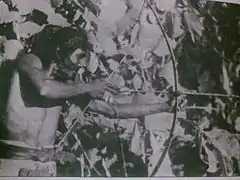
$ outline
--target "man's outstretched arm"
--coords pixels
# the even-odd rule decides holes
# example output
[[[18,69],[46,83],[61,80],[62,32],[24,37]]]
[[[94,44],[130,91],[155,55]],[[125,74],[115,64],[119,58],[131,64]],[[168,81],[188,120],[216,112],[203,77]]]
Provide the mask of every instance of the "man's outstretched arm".
[[[42,96],[49,98],[55,99],[68,98],[76,96],[82,94],[94,91],[104,87],[104,83],[100,81],[98,85],[94,84],[80,84],[62,83],[48,78],[46,71],[43,70],[42,65],[40,59],[36,56],[32,54],[28,54],[23,57],[19,60],[18,67],[19,71],[27,75],[39,92]]]
[[[89,108],[90,110],[107,116],[113,118],[117,117],[118,118],[136,118],[153,114],[164,112],[170,112],[172,108],[170,105],[165,102],[160,103],[146,104],[131,103],[125,104],[109,104],[104,101],[99,100],[95,100],[90,106]]]

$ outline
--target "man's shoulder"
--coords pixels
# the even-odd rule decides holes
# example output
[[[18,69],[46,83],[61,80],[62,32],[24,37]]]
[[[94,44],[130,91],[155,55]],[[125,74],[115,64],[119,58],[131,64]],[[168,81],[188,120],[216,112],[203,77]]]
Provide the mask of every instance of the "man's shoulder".
[[[27,53],[23,54],[20,58],[21,61],[34,60],[40,60],[39,57],[32,53]]]
[[[39,68],[43,67],[42,66],[41,59],[40,61],[39,57],[34,54],[30,53],[27,53],[23,55],[19,58],[19,61],[18,66],[21,67],[25,67],[29,66],[30,67],[35,66]]]

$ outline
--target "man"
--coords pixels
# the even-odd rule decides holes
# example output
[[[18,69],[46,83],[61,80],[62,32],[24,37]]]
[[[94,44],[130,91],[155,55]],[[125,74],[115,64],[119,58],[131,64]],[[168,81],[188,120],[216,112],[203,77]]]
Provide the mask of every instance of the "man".
[[[47,26],[39,36],[32,39],[36,42],[32,48],[32,53],[20,53],[19,57],[16,61],[17,67],[13,74],[6,110],[5,124],[9,131],[8,139],[21,142],[27,146],[35,147],[50,147],[54,145],[55,137],[62,106],[66,99],[73,98],[87,93],[102,96],[107,86],[112,87],[106,81],[96,80],[91,83],[85,84],[76,84],[72,82],[62,82],[52,79],[49,75],[49,69],[52,63],[56,63],[58,59],[62,66],[69,68],[74,66],[72,58],[77,55],[78,62],[89,57],[87,52],[89,47],[86,33],[82,30],[77,30],[69,28],[63,28]],[[91,110],[105,114],[112,117],[117,115],[119,118],[138,117],[150,114],[170,110],[169,106],[161,101],[149,102],[144,103],[139,101],[125,103],[117,103],[112,104],[112,108],[101,100],[97,100],[90,107]],[[32,154],[28,152],[20,155],[16,152],[15,155],[18,154],[18,158],[23,159],[33,159],[40,161],[49,161],[53,160],[56,154],[51,150],[46,152]]]

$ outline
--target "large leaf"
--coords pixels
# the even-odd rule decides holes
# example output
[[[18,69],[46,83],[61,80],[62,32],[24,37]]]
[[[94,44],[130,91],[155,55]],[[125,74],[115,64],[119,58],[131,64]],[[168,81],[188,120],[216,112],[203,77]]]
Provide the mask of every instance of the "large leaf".
[[[112,29],[116,29],[116,27],[115,23],[121,19],[124,15],[127,7],[126,6],[124,0],[103,0],[101,6],[101,12],[99,16],[99,19],[104,22],[104,24],[108,27]]]
[[[8,4],[3,3],[5,2],[0,2],[0,24],[3,23],[17,22],[17,21],[21,19],[20,14],[19,12],[13,11],[9,11],[9,9],[7,5]]]
[[[225,170],[224,174],[230,176],[234,175],[233,164],[234,163],[233,161],[234,159],[237,163],[237,169],[239,169],[240,167],[240,163],[239,165],[240,159],[240,153],[239,148],[240,150],[240,145],[238,141],[234,135],[225,130],[221,129],[213,129],[213,130],[209,132],[205,132],[205,133],[209,139],[211,144],[213,145],[218,154],[218,159],[221,163],[221,168],[224,172]]]
[[[3,53],[4,59],[11,60],[15,60],[17,57],[20,51],[23,50],[24,47],[23,46],[19,41],[15,40],[9,40],[5,42],[4,45],[4,55]]]
[[[191,11],[187,11],[183,13],[184,19],[184,20],[186,24],[187,29],[191,35],[193,42],[195,42],[195,35],[199,36],[203,36],[202,35],[204,28],[196,14]]]
[[[143,140],[141,136],[138,123],[136,122],[134,126],[133,135],[131,141],[130,150],[134,153],[138,155],[142,155],[143,153]]]
[[[19,28],[18,30],[20,37],[27,38],[31,37],[33,35],[38,33],[43,30],[44,27],[43,26],[39,26],[38,24],[28,21],[29,22],[26,22],[19,24],[18,28]]]

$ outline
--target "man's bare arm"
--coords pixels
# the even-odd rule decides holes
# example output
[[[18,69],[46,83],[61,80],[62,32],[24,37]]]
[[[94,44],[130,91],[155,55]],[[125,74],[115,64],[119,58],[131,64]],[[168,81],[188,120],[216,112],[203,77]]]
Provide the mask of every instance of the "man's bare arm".
[[[172,108],[166,103],[164,102],[160,103],[148,104],[140,104],[136,103],[126,104],[107,104],[106,102],[99,100],[97,100],[89,106],[90,110],[107,116],[112,118],[116,117],[121,118],[136,118],[149,115],[163,112],[167,112],[171,111]]]
[[[42,96],[49,98],[55,99],[68,98],[82,94],[93,91],[96,87],[92,84],[79,84],[63,83],[53,80],[49,79],[46,72],[43,70],[42,65],[40,59],[36,56],[32,54],[28,54],[21,58],[18,65],[19,71],[24,73],[28,75],[28,76],[39,92]]]

